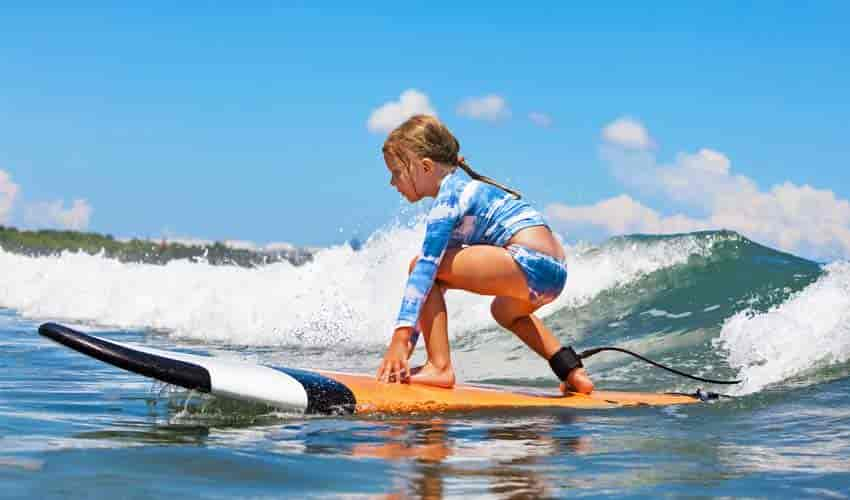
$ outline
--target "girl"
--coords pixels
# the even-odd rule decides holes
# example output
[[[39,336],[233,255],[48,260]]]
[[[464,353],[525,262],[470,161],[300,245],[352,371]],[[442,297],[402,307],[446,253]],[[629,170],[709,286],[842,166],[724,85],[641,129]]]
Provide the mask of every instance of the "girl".
[[[383,382],[409,381],[451,388],[456,380],[449,352],[445,289],[461,289],[484,295],[496,296],[491,305],[492,315],[498,324],[510,330],[535,352],[546,359],[562,383],[561,390],[591,393],[593,385],[572,348],[564,348],[533,312],[556,298],[562,291],[567,277],[564,250],[539,213],[521,199],[519,193],[473,171],[459,154],[459,143],[446,127],[434,117],[417,114],[390,133],[383,146],[384,159],[391,174],[391,183],[409,202],[416,202],[427,196],[436,198],[427,218],[427,228],[421,254],[411,262],[410,273],[392,340],[377,372],[377,379]],[[424,366],[411,370],[407,363],[420,332],[424,333],[428,358]]]

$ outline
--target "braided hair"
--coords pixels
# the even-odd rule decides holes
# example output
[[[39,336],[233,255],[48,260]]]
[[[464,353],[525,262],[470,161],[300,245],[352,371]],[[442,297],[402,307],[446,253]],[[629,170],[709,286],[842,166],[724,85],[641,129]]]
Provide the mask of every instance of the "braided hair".
[[[437,118],[427,115],[414,115],[391,132],[382,147],[383,154],[392,156],[409,169],[409,162],[403,150],[408,150],[420,158],[429,158],[436,162],[463,169],[472,179],[490,184],[503,190],[517,198],[521,198],[521,193],[473,170],[459,153],[460,147],[459,143],[449,130]]]

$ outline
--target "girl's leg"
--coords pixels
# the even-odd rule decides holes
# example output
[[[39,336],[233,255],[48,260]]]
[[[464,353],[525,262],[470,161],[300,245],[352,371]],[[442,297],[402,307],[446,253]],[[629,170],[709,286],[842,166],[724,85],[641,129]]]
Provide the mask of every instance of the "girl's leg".
[[[540,356],[547,360],[561,349],[561,344],[537,316],[532,313],[536,308],[529,302],[502,296],[494,299],[491,305],[491,312],[495,320],[503,327],[511,331]],[[572,389],[586,394],[592,392],[594,387],[584,368],[577,368],[570,373],[566,381],[570,386],[561,389]]]
[[[428,359],[425,365],[412,369],[410,379],[414,382],[445,387],[452,387],[456,379],[451,362],[446,309],[444,294],[447,288],[460,288],[478,293],[491,295],[509,288],[525,288],[525,283],[509,283],[512,274],[519,270],[512,258],[503,248],[479,246],[451,249],[446,252],[440,266],[436,280],[422,307],[417,325],[424,338],[428,355]],[[412,258],[409,267],[409,273],[414,269],[417,258]],[[512,265],[517,269],[505,268]]]
[[[452,387],[455,382],[455,376],[451,361],[448,334],[447,315],[444,297],[444,290],[438,281],[432,288],[422,307],[420,314],[420,323],[426,346],[428,358],[426,364],[420,367],[412,369],[410,379],[414,382],[443,387]]]
[[[536,353],[547,360],[562,348],[561,344],[539,318],[531,313],[538,308],[532,306],[529,302],[502,296],[494,299],[491,305],[491,313],[499,325],[511,331]]]

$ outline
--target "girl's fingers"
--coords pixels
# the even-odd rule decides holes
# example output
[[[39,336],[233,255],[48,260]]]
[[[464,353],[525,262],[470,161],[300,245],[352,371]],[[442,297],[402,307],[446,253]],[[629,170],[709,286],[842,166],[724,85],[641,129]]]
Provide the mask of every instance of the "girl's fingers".
[[[390,373],[390,381],[397,383],[404,383],[407,378],[408,373],[406,364],[403,360],[399,360],[392,364],[392,369]]]
[[[409,365],[408,361],[404,358],[402,361],[402,368],[401,366],[402,373],[400,373],[400,381],[402,380],[406,380],[410,377]]]
[[[398,369],[395,363],[391,361],[384,361],[381,366],[378,373],[378,380],[383,383],[390,383],[398,370]]]
[[[401,383],[402,375],[401,370],[402,372],[402,369],[401,362],[397,361],[393,363],[392,372],[391,372],[394,377],[394,382],[397,383]]]
[[[400,359],[396,360],[383,360],[376,373],[376,379],[381,382],[386,383],[394,382],[397,383],[403,383],[409,379],[410,373],[409,364],[406,359]]]
[[[388,373],[387,364],[385,360],[378,369],[377,378],[380,382],[387,382],[388,380]]]

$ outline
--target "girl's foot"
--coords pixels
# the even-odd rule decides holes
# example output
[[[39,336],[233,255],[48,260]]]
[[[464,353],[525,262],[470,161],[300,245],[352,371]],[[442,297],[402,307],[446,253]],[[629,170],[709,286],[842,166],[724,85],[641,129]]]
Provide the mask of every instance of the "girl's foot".
[[[584,368],[574,368],[568,375],[566,380],[559,385],[562,393],[566,394],[570,392],[576,392],[584,394],[590,394],[594,389],[594,385]]]
[[[429,362],[422,366],[411,369],[410,383],[415,383],[447,388],[452,388],[455,383],[455,375],[453,369],[450,365],[440,371]]]

